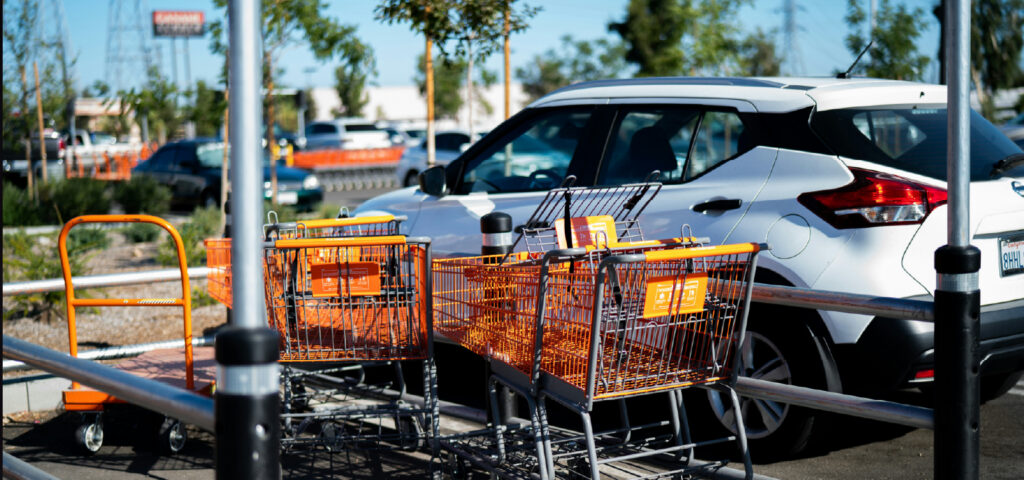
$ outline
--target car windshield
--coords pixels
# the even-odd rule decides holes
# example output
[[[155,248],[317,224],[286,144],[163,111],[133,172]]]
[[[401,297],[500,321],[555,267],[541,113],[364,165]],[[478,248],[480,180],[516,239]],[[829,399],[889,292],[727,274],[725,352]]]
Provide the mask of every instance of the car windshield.
[[[92,143],[97,145],[114,144],[116,143],[116,139],[113,135],[102,133],[92,133],[91,136]]]
[[[898,106],[832,110],[815,113],[811,119],[810,126],[834,152],[845,157],[873,162],[941,180],[947,180],[947,110],[942,106]],[[1021,153],[1021,149],[976,112],[972,111],[970,135],[970,181],[986,180],[999,175],[994,169],[999,162],[1015,154]]]

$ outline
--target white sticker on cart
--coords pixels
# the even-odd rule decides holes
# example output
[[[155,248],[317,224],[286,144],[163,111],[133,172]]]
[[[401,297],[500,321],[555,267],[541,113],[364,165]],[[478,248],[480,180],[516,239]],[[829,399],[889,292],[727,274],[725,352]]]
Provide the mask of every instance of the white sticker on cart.
[[[674,276],[656,277],[648,280],[643,314],[644,318],[651,318],[672,315],[703,312],[706,292],[707,278],[706,273],[696,273],[680,277]]]
[[[355,263],[310,265],[310,270],[312,281],[312,291],[314,297],[335,297],[345,295],[351,296],[368,295],[380,295],[380,289],[379,264],[371,262],[359,262]]]

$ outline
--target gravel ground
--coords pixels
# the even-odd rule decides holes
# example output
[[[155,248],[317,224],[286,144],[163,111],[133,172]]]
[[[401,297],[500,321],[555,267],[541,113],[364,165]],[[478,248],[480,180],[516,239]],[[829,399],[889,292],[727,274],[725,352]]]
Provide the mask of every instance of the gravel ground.
[[[79,308],[76,321],[80,350],[86,350],[114,345],[123,345],[183,338],[183,322],[181,309],[168,307],[128,307]],[[157,243],[127,244],[120,234],[112,232],[108,234],[112,246],[93,255],[88,262],[89,275],[162,269],[169,268],[156,263]],[[37,318],[26,318],[3,321],[4,334],[60,351],[68,351],[68,329],[63,308],[59,309],[60,314],[49,321]],[[94,298],[160,298],[181,297],[181,285],[175,281],[143,285],[76,290],[76,295]],[[218,303],[192,308],[192,330],[195,337],[224,324],[226,318],[226,308]],[[46,237],[40,237],[40,252],[55,252],[56,248]],[[191,281],[191,288],[206,292],[206,279]],[[11,299],[4,297],[4,310],[8,308]]]

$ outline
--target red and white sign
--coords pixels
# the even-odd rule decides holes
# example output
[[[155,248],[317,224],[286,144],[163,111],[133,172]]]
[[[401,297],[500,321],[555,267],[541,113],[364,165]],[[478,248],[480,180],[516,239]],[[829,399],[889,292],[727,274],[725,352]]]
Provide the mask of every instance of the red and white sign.
[[[161,37],[181,37],[202,36],[204,32],[205,18],[204,12],[200,11],[162,11],[158,10],[153,12],[152,17],[154,36]]]

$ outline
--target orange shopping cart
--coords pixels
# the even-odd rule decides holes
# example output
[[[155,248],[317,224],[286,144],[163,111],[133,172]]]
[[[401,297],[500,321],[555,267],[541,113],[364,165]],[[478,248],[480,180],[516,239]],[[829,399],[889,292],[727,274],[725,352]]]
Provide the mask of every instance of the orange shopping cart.
[[[731,366],[747,303],[756,245],[701,247],[707,240],[688,236],[656,241],[644,240],[638,218],[661,184],[647,182],[619,187],[553,189],[521,229],[517,244],[523,243],[527,251],[500,256],[436,259],[433,265],[435,322],[440,333],[488,359],[493,375],[488,386],[494,422],[489,429],[443,440],[443,447],[498,476],[514,478],[532,475],[544,479],[566,476],[599,478],[601,465],[628,462],[653,455],[693,453],[679,390],[696,384],[728,385],[734,378]],[[669,422],[631,426],[623,398],[666,391],[670,401]],[[525,399],[531,415],[529,428],[502,424],[497,399],[497,384],[505,385]],[[594,432],[589,421],[593,402],[618,399],[624,426],[607,432]],[[550,428],[545,403],[550,397],[581,416],[585,431],[581,434]],[[659,472],[647,471],[640,476],[651,478],[684,474],[692,470],[685,464]],[[652,448],[650,431],[667,427],[669,432],[659,438],[669,444]],[[683,297],[694,304],[681,309]],[[619,475],[630,469],[618,466]],[[604,302],[612,298],[614,309]]]
[[[116,367],[129,373],[164,382],[207,395],[212,395],[216,370],[213,348],[193,348],[191,318],[191,293],[183,244],[177,231],[166,220],[146,215],[88,215],[74,218],[65,224],[60,234],[58,242],[66,295],[70,356],[78,356],[76,312],[79,307],[181,307],[183,320],[183,347],[179,349],[164,349],[150,351],[131,359],[119,362]],[[176,247],[181,278],[182,296],[177,298],[77,298],[72,280],[66,238],[73,227],[87,223],[134,223],[138,222],[150,223],[161,227],[171,235]],[[111,406],[125,403],[113,396],[72,382],[70,389],[62,392],[65,411],[81,413],[81,422],[75,433],[76,444],[90,452],[96,452],[103,444],[103,415]],[[158,429],[158,445],[163,450],[176,453],[184,447],[187,437],[185,426],[175,419],[166,416]]]

